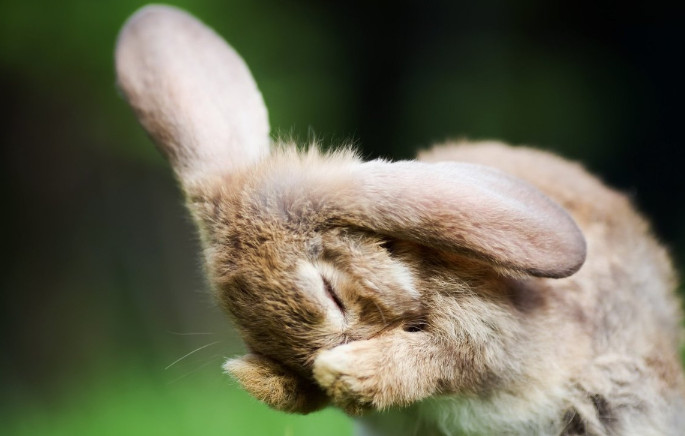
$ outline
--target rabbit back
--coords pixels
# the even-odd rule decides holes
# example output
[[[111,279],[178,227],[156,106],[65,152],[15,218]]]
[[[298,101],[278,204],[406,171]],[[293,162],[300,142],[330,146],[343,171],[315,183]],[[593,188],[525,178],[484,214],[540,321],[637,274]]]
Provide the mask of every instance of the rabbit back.
[[[684,428],[685,386],[678,354],[683,338],[680,303],[676,295],[677,279],[668,252],[654,237],[646,220],[638,214],[627,196],[608,188],[580,165],[546,152],[525,147],[513,147],[492,141],[479,143],[447,143],[419,153],[419,159],[428,162],[461,161],[491,166],[527,181],[555,200],[570,213],[583,232],[587,243],[587,258],[582,268],[573,276],[560,280],[540,279],[534,290],[552,293],[551,310],[559,313],[557,317],[575,324],[568,335],[556,339],[569,343],[575,363],[566,365],[570,375],[562,394],[555,400],[560,408],[570,411],[560,418],[565,427],[564,434],[678,434]],[[465,407],[431,405],[429,413],[443,414],[434,422],[445,422],[449,411],[483,408],[467,416],[502,416],[486,411],[493,404],[472,403]],[[540,427],[546,419],[537,419],[535,428],[512,430],[512,434],[547,434],[560,424]],[[468,419],[462,414],[459,426],[463,428]],[[496,409],[501,410],[507,405],[499,403]]]

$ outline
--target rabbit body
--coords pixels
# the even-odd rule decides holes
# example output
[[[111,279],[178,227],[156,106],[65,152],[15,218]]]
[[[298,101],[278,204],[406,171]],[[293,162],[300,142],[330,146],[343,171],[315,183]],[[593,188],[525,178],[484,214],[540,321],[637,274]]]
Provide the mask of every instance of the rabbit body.
[[[529,181],[571,213],[587,240],[587,259],[578,272],[562,279],[509,274],[470,256],[383,237],[356,225],[340,227],[330,220],[346,214],[335,205],[357,203],[349,183],[363,163],[347,152],[325,156],[314,150],[302,154],[293,148],[280,151],[231,180],[229,190],[223,178],[188,191],[189,205],[204,236],[208,269],[218,299],[234,318],[253,354],[229,361],[226,366],[251,393],[278,409],[299,412],[315,410],[331,401],[351,414],[390,409],[359,418],[360,434],[675,435],[685,428],[682,374],[677,352],[681,342],[679,305],[674,293],[675,279],[669,258],[625,196],[607,188],[577,165],[538,150],[490,142],[443,145],[418,156],[425,163],[452,160],[488,165]],[[335,287],[346,312],[340,315],[336,302],[314,292],[306,299],[302,290],[316,289],[320,274]]]
[[[419,154],[419,159],[431,162],[458,160],[494,166],[532,183],[568,210],[581,228],[588,243],[587,261],[576,274],[564,279],[533,279],[513,280],[514,288],[509,287],[510,304],[504,304],[517,326],[501,326],[519,332],[527,345],[519,343],[522,358],[507,362],[527,374],[517,380],[518,387],[486,395],[446,396],[423,401],[408,410],[365,418],[359,434],[598,435],[678,435],[685,431],[685,407],[682,371],[678,354],[682,340],[680,305],[673,291],[676,287],[675,275],[666,251],[653,238],[644,219],[638,215],[626,197],[606,187],[579,165],[542,151],[490,142],[449,144]]]
[[[420,154],[417,162],[362,161],[347,148],[330,154],[286,144],[269,145],[267,116],[258,90],[239,56],[205,25],[173,7],[149,6],[135,14],[122,29],[116,51],[118,83],[141,122],[174,167],[202,239],[207,276],[218,301],[232,317],[250,353],[228,361],[224,367],[253,395],[276,409],[305,414],[332,404],[357,417],[361,435],[431,434],[520,435],[677,435],[685,428],[685,388],[677,351],[681,343],[679,304],[675,296],[675,276],[668,256],[624,196],[607,188],[578,165],[541,151],[493,142],[446,144]]]

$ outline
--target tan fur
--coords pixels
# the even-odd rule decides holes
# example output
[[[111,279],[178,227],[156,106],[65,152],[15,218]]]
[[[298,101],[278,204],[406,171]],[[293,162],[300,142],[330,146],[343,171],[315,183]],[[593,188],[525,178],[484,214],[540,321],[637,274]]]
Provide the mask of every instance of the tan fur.
[[[250,354],[237,359],[230,359],[224,366],[254,397],[280,410],[289,412],[306,413],[317,410],[326,405],[328,401],[326,397],[316,385],[307,379],[295,376],[276,362],[259,355]]]
[[[441,399],[418,407],[441,411],[439,421],[452,420],[445,429],[429,427],[449,435],[456,428],[476,434],[572,434],[674,434],[683,399],[682,374],[676,352],[680,344],[679,307],[674,295],[675,278],[665,251],[652,238],[644,221],[635,213],[625,197],[604,187],[577,165],[537,150],[487,143],[442,146],[420,156],[425,161],[447,157],[497,166],[535,184],[569,210],[580,226],[588,242],[588,258],[579,272],[565,279],[502,275],[502,271],[474,258],[405,241],[388,239],[367,230],[326,225],[337,201],[312,199],[307,190],[318,185],[332,190],[327,181],[344,178],[358,162],[350,154],[323,156],[313,150],[303,155],[285,148],[245,174],[231,175],[230,190],[222,179],[196,189],[202,194],[190,193],[190,206],[205,237],[208,268],[220,302],[234,316],[252,352],[283,363],[293,374],[280,386],[279,378],[262,374],[248,378],[227,366],[251,393],[279,410],[306,412],[324,404],[319,393],[324,391],[333,403],[352,414],[410,405],[434,395]],[[323,259],[340,271],[330,278],[347,310],[343,327],[326,321],[332,306],[306,297],[296,266],[301,259],[315,264]],[[315,381],[321,390],[307,394],[317,401],[312,405],[293,392],[293,403],[262,393],[264,382],[266,376],[272,390],[282,392],[295,385],[294,379]],[[411,291],[392,277],[394,264],[404,264],[411,275]],[[515,422],[501,423],[491,415],[514,406],[519,409]],[[482,409],[483,423],[466,411]],[[406,328],[416,324],[424,327],[413,332]],[[421,425],[432,412],[422,412]]]
[[[226,153],[213,139],[205,146],[201,138],[234,137],[225,126],[199,122],[192,99],[179,102],[164,96],[174,87],[174,70],[166,67],[182,64],[165,39],[196,42],[208,50],[198,58],[192,48],[179,54],[194,65],[182,80],[182,90],[202,89],[201,96],[213,95],[231,121],[228,126],[248,136],[252,129],[230,126],[245,116],[247,125],[263,125],[261,100],[239,57],[215,40],[216,35],[182,11],[159,6],[142,9],[122,31],[117,49],[119,82],[144,124],[169,157],[187,196],[187,204],[202,236],[206,270],[218,302],[232,317],[246,344],[250,355],[229,360],[225,367],[251,394],[280,411],[307,413],[331,403],[358,418],[360,434],[451,434],[490,435],[679,435],[685,426],[685,382],[677,353],[682,342],[675,276],[667,253],[624,196],[607,188],[578,165],[541,151],[496,142],[445,144],[420,154],[420,162],[362,162],[349,149],[323,155],[314,147],[302,152],[291,144],[276,144],[270,153],[260,150],[264,128],[255,130],[240,151],[241,144],[229,140]],[[210,59],[213,50],[228,63],[227,71],[243,71],[226,84]],[[231,96],[244,95],[255,105],[245,114]],[[143,79],[172,86],[139,88]],[[134,59],[150,59],[141,67]]]

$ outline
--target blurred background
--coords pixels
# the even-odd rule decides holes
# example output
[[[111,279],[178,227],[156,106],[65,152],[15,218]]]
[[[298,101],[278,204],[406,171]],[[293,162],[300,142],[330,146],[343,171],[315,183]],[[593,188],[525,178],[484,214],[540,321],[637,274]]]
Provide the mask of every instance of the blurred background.
[[[303,418],[273,412],[244,395],[220,370],[221,361],[243,351],[225,316],[214,307],[202,278],[196,237],[169,168],[154,149],[115,88],[112,55],[116,35],[123,21],[144,2],[132,0],[0,1],[0,94],[4,111],[0,119],[3,243],[0,306],[0,417],[5,435],[82,435],[261,435],[350,434],[351,425],[338,411],[328,411]],[[192,12],[227,38],[249,64],[269,108],[273,133],[306,140],[317,137],[327,146],[353,140],[367,157],[410,158],[418,148],[451,138],[497,139],[549,149],[581,162],[608,182],[630,195],[653,223],[657,235],[670,246],[682,269],[685,252],[685,190],[682,121],[684,63],[683,13],[651,3],[614,9],[593,4],[534,1],[407,2],[231,0],[171,1]]]

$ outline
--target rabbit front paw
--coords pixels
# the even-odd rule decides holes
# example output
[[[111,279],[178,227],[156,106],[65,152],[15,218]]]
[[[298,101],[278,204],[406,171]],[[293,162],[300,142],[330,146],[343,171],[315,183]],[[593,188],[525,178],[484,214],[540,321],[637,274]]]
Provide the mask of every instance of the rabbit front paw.
[[[388,392],[387,386],[387,369],[384,368],[382,352],[367,341],[359,341],[343,345],[321,352],[314,361],[313,374],[315,379],[335,404],[349,414],[358,415],[373,409],[382,409],[391,405],[392,401],[386,397]]]

